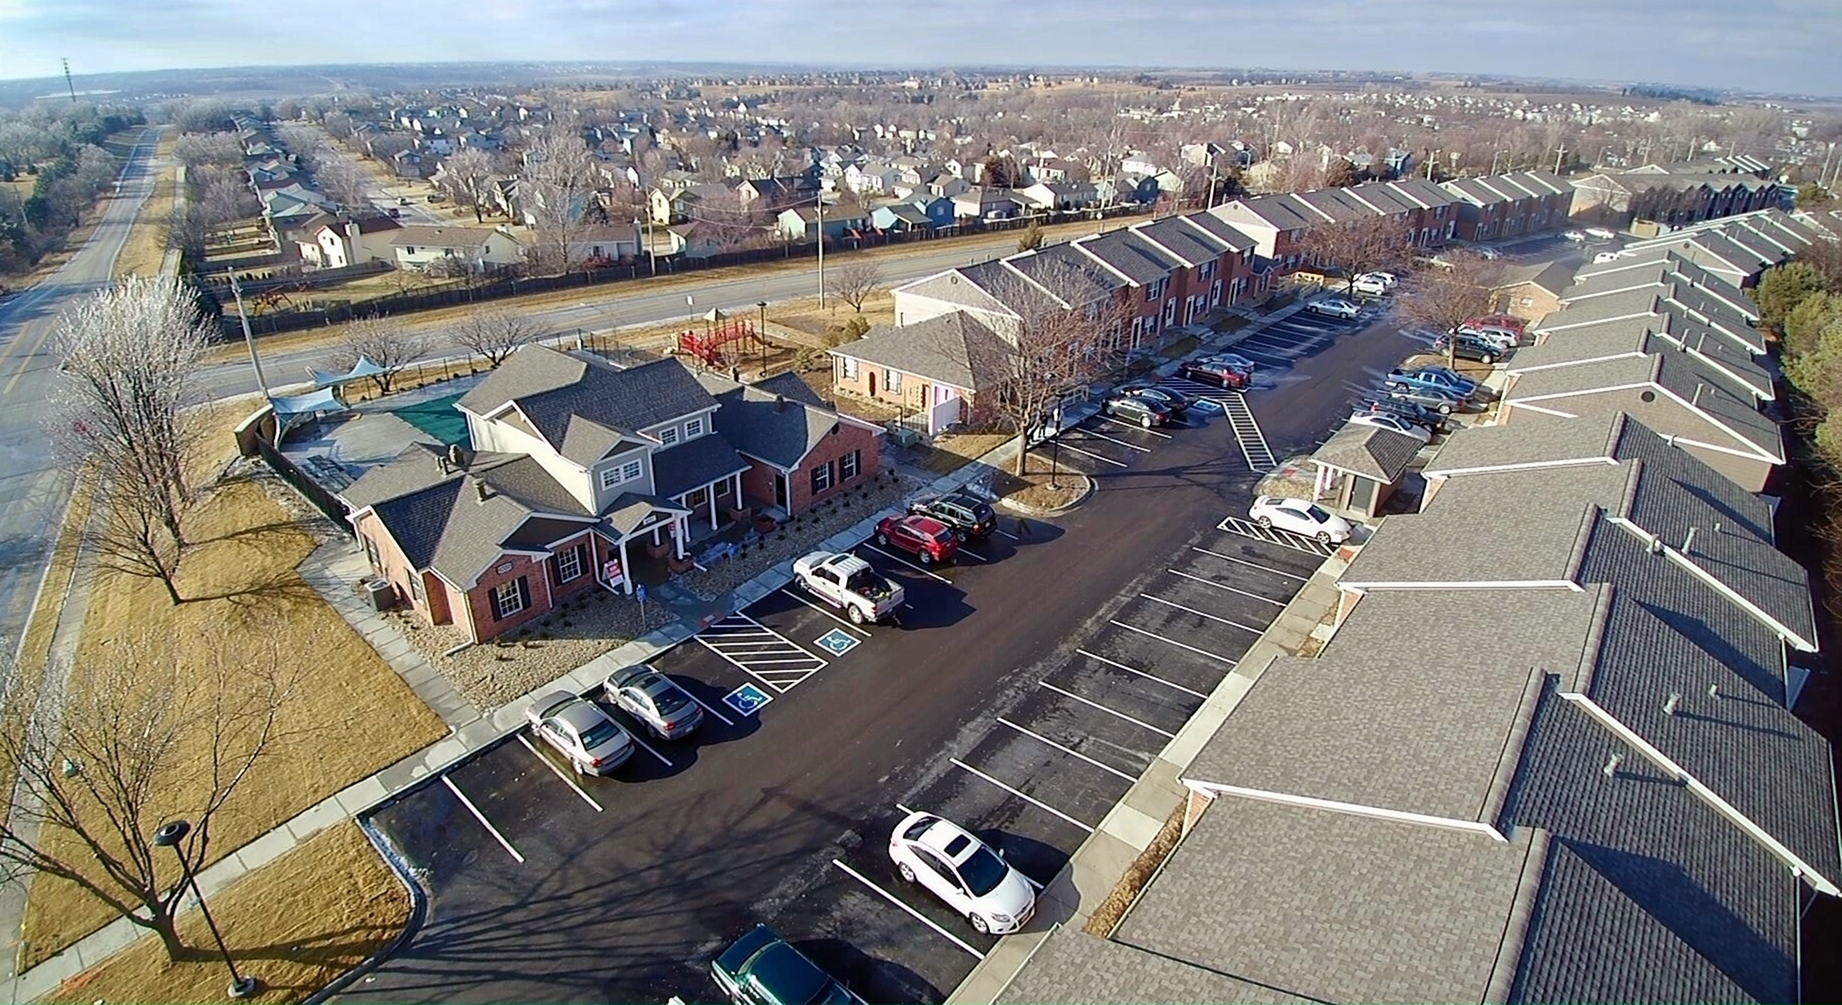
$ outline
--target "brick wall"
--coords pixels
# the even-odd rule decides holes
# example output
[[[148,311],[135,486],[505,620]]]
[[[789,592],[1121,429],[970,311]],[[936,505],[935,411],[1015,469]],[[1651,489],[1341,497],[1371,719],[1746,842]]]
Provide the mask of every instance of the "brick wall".
[[[467,592],[468,609],[472,616],[477,641],[484,641],[515,629],[549,612],[553,591],[550,576],[544,565],[522,556],[505,556],[481,576],[477,585]],[[515,581],[525,579],[529,603],[523,610],[515,614],[495,620],[491,598],[492,591],[502,584]]]
[[[877,437],[872,431],[850,423],[839,422],[836,428],[816,445],[793,474],[789,476],[792,508],[795,513],[801,511],[814,503],[864,483],[878,471]],[[812,474],[814,469],[830,465],[830,487],[815,495],[812,490]],[[848,479],[842,478],[842,459],[855,450],[859,459],[859,473]]]

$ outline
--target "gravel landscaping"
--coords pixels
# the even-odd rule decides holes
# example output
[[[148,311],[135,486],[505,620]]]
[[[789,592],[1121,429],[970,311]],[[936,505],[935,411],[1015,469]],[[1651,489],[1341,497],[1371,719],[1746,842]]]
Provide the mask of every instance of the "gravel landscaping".
[[[713,601],[777,564],[796,558],[816,548],[821,542],[873,514],[897,506],[903,496],[919,487],[903,476],[885,468],[871,483],[821,503],[779,529],[745,544],[741,553],[706,570],[696,570],[676,581],[678,585],[707,601]]]

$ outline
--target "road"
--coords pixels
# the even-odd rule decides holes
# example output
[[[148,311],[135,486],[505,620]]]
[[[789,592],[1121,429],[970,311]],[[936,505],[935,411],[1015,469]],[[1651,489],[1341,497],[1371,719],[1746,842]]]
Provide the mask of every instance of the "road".
[[[56,463],[40,423],[55,386],[55,369],[45,350],[61,312],[78,299],[105,287],[143,202],[152,191],[155,172],[151,157],[160,129],[152,126],[141,132],[122,171],[116,195],[106,204],[101,220],[85,244],[52,276],[0,306],[0,636],[19,638],[71,488],[70,472]]]
[[[597,331],[624,326],[663,322],[703,314],[713,307],[741,316],[754,316],[758,301],[776,302],[816,296],[819,291],[815,263],[805,270],[771,270],[755,275],[690,285],[675,282],[668,290],[648,289],[644,281],[622,284],[609,294],[571,304],[531,311],[538,324],[553,332]],[[894,284],[1015,251],[1016,235],[1000,235],[989,239],[941,241],[913,255],[883,257],[878,263],[887,283]],[[277,385],[304,380],[306,367],[332,368],[330,347],[295,348],[271,353],[261,349],[265,370]],[[212,398],[257,392],[258,388],[248,362],[241,360],[212,367],[203,376]],[[412,315],[404,321],[415,324]]]
[[[1008,860],[1041,881],[1054,873],[1323,556],[1217,530],[1224,517],[1245,514],[1253,477],[1228,423],[1219,416],[1158,433],[1093,418],[1074,431],[1060,455],[1095,474],[1101,488],[1091,501],[1065,516],[979,543],[977,557],[923,572],[867,544],[859,554],[904,584],[910,604],[899,625],[855,629],[781,591],[751,607],[734,636],[721,624],[653,661],[734,721],[707,722],[700,737],[639,753],[616,777],[575,780],[517,739],[490,750],[377,812],[372,819],[407,857],[431,895],[428,919],[380,969],[343,993],[351,1001],[656,1001],[713,997],[703,961],[755,921],[766,921],[871,1001],[941,1001],[993,942],[895,878],[882,846],[903,805],[946,814],[1005,849]],[[1276,455],[1310,448],[1385,371],[1419,344],[1387,320],[1356,325],[1305,318],[1269,329],[1261,343],[1268,359],[1248,400]],[[753,678],[779,693],[759,715],[727,710],[721,695]],[[798,649],[828,657],[789,667]]]

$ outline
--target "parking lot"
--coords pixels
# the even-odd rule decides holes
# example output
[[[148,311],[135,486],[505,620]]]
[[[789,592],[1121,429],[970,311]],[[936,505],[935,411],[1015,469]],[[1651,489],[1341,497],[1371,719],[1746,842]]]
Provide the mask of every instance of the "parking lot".
[[[764,920],[869,1000],[941,1001],[994,942],[897,877],[885,851],[890,829],[906,808],[942,813],[988,839],[1039,883],[1052,877],[1323,559],[1315,543],[1264,532],[1242,520],[1254,478],[1233,422],[1200,413],[1181,426],[1154,430],[1092,417],[1064,436],[1060,456],[1090,464],[1101,489],[1089,503],[1057,520],[1031,519],[1021,535],[1012,517],[950,564],[925,568],[868,541],[853,550],[906,589],[896,624],[853,626],[798,590],[778,590],[653,660],[707,709],[704,727],[685,741],[653,741],[609,777],[578,777],[530,734],[511,737],[375,812],[370,818],[429,892],[428,916],[405,946],[344,996],[404,1001],[659,1001],[713,997],[706,961],[753,923]],[[1281,444],[1304,438],[1348,403],[1351,383],[1399,358],[1401,341],[1374,323],[1297,361],[1313,377],[1283,394],[1226,395]]]

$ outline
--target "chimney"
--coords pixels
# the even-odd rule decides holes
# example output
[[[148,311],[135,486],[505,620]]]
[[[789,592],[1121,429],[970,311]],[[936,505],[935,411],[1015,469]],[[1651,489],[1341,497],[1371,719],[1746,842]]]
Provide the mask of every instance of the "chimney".
[[[1676,714],[1682,695],[1678,692],[1671,692],[1663,706],[1663,710],[1666,715],[1673,716]]]
[[[456,470],[461,470],[466,466],[462,449],[458,444],[450,444],[446,454],[445,463]]]
[[[775,398],[775,410],[777,414],[784,411],[786,403],[784,396],[776,395]]]
[[[489,494],[487,485],[483,482],[476,480],[474,486],[477,502],[483,504],[488,500]]]

